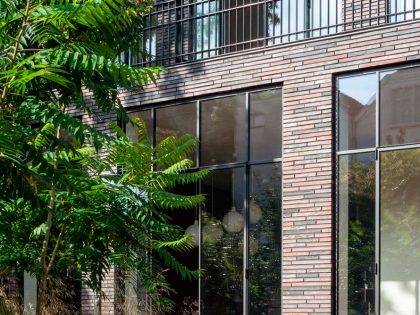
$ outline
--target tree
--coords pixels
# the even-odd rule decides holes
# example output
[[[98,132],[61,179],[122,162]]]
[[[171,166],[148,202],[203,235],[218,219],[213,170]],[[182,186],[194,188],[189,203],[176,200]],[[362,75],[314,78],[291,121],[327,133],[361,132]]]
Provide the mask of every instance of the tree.
[[[199,181],[207,172],[185,172],[193,163],[186,158],[197,142],[192,136],[169,137],[152,149],[147,137],[147,133],[141,121],[136,121],[139,131],[139,142],[132,143],[115,124],[110,125],[115,133],[107,136],[68,114],[70,109],[93,116],[97,113],[117,113],[121,119],[127,119],[118,98],[119,89],[137,90],[154,81],[164,69],[159,67],[147,68],[134,68],[120,61],[121,54],[130,48],[134,54],[141,40],[138,29],[142,24],[142,18],[150,9],[149,2],[124,0],[82,0],[78,1],[2,0],[0,10],[0,227],[0,272],[3,276],[13,270],[26,270],[38,279],[38,295],[37,314],[47,314],[52,307],[51,292],[60,287],[63,274],[73,271],[90,287],[99,293],[101,280],[112,264],[124,271],[137,270],[157,305],[167,306],[169,302],[159,296],[158,290],[168,287],[161,273],[161,265],[175,269],[184,278],[197,276],[198,272],[188,270],[174,259],[171,252],[188,250],[191,246],[189,240],[178,227],[171,225],[167,211],[192,208],[203,201],[203,196],[182,196],[169,192],[174,186]],[[96,102],[90,104],[85,97],[90,92]]]

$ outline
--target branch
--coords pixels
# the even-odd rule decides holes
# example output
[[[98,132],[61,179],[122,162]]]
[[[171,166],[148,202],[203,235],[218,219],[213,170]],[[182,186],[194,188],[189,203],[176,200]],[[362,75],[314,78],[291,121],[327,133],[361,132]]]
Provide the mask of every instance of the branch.
[[[12,69],[15,63],[17,56],[19,45],[20,42],[26,25],[27,25],[29,13],[30,5],[30,0],[26,0],[26,5],[24,14],[22,24],[16,39],[15,40],[14,51],[11,60],[10,69]],[[6,83],[3,90],[2,94],[0,98],[0,108],[3,107],[2,104],[3,103],[6,96],[9,88],[7,87],[10,86]],[[15,77],[16,76],[12,77],[8,83],[12,82],[15,78]]]
[[[52,267],[58,251],[63,233],[64,233],[65,226],[63,223],[63,225],[58,236],[57,241],[54,248],[52,253],[51,258],[47,267],[46,274],[47,272],[47,276],[48,275]]]

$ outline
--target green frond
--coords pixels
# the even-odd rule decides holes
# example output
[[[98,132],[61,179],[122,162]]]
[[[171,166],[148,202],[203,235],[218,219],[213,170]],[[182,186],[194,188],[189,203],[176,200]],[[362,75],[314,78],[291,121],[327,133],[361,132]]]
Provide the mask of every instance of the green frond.
[[[189,234],[186,235],[176,240],[168,241],[153,241],[153,244],[154,248],[159,249],[163,249],[172,250],[180,253],[184,253],[189,251],[194,248],[191,237]]]
[[[42,128],[39,133],[36,137],[34,141],[34,145],[37,150],[40,150],[46,147],[49,147],[56,139],[56,130],[55,126],[51,123],[46,123]]]
[[[179,274],[183,280],[191,280],[196,278],[200,275],[200,271],[198,270],[191,271],[186,267],[182,264],[177,261],[169,252],[163,249],[159,249],[158,252],[159,255],[162,259],[165,265],[173,270]]]
[[[197,144],[197,140],[194,136],[186,134],[178,138],[171,136],[163,140],[156,145],[155,152],[155,163],[159,165],[163,165],[164,167],[168,167],[179,162],[181,160],[187,159],[193,153],[195,149]]]
[[[204,195],[196,195],[190,196],[180,195],[164,191],[154,190],[148,194],[151,201],[155,203],[159,207],[163,209],[168,209],[172,210],[179,209],[193,209],[199,204],[205,201]]]

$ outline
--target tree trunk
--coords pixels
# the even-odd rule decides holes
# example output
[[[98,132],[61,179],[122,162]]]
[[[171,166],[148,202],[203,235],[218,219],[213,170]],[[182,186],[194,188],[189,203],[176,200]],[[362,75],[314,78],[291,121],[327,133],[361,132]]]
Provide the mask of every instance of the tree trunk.
[[[60,236],[59,234],[56,245],[49,263],[47,265],[48,248],[51,235],[51,230],[53,223],[53,211],[55,206],[56,190],[55,180],[53,177],[51,186],[46,228],[45,236],[42,248],[41,255],[41,259],[40,263],[42,272],[39,281],[37,302],[36,313],[38,315],[44,315],[46,308],[46,298],[48,287],[48,281],[49,273],[57,251],[63,230],[63,228],[60,232]],[[58,161],[59,147],[57,143],[54,152],[54,175],[58,169]],[[56,138],[59,139],[60,138],[61,126],[58,126],[56,132]]]

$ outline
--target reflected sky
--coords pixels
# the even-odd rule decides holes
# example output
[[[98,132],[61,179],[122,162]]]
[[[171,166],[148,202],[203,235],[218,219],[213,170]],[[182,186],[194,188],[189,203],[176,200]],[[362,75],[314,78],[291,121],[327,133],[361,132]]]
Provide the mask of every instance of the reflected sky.
[[[357,100],[360,104],[365,105],[370,104],[375,96],[376,92],[376,74],[372,74],[370,75],[363,75],[355,77],[343,78],[339,79],[339,89],[341,93],[348,95]]]

